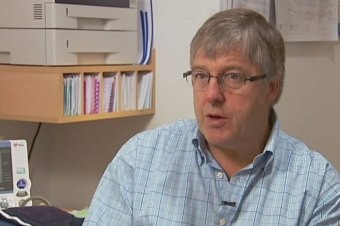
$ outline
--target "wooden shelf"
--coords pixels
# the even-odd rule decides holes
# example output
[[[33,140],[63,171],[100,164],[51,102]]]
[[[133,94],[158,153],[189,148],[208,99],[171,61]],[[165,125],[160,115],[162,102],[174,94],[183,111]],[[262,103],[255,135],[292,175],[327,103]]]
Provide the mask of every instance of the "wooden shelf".
[[[125,117],[144,115],[151,115],[155,113],[155,58],[154,53],[150,65],[106,65],[84,66],[30,66],[8,65],[0,65],[0,119],[9,120],[28,121],[54,123],[65,123]],[[83,78],[86,73],[96,73],[102,81],[104,73],[116,73],[119,77],[123,72],[128,72],[137,77],[136,87],[137,95],[136,109],[138,100],[139,84],[140,80],[137,78],[148,72],[153,73],[151,108],[147,109],[137,110],[125,110],[121,107],[115,112],[104,112],[102,107],[98,114],[84,114],[83,105],[81,114],[74,116],[64,116],[64,76],[70,74],[77,74]],[[103,105],[103,99],[101,95],[99,104]],[[101,84],[100,91],[103,88]],[[81,104],[84,105],[84,99]]]

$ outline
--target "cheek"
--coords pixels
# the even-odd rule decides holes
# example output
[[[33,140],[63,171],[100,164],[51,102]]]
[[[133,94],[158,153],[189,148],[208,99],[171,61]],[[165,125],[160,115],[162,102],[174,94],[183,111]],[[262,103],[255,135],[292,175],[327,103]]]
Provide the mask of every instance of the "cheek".
[[[254,93],[245,93],[239,94],[233,93],[235,94],[230,96],[229,101],[227,101],[227,107],[232,113],[235,119],[237,119],[238,123],[245,123],[249,120],[255,117],[264,112],[264,111],[267,107],[266,106],[265,100],[258,96]]]
[[[203,104],[203,100],[202,102],[203,98],[198,96],[200,95],[196,93],[194,93],[193,98],[194,109],[195,111],[196,117],[200,117],[199,116],[200,111],[202,111],[203,107],[202,108]]]
[[[235,92],[231,92],[227,95],[228,97],[226,103],[227,101],[228,108],[234,112],[240,112],[245,111],[252,106],[252,102],[254,101],[254,97],[251,92],[243,92],[233,91]]]
[[[251,124],[255,124],[262,123],[267,117],[267,115],[269,111],[270,105],[269,107],[268,99],[264,96],[260,94],[258,95],[253,93],[253,94],[247,96],[243,96],[240,98],[235,98],[234,100],[234,104],[229,104],[234,107],[232,108],[233,112],[236,113],[235,117],[237,117],[239,122],[242,123],[242,122]]]

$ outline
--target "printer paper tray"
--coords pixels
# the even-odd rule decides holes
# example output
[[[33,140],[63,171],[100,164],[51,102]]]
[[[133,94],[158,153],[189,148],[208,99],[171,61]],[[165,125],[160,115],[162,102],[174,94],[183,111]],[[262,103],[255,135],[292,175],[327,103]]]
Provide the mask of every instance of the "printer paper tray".
[[[11,64],[44,65],[80,65],[103,64],[135,64],[137,60],[137,31],[107,31],[85,30],[72,30],[50,29],[0,29],[0,63]]]

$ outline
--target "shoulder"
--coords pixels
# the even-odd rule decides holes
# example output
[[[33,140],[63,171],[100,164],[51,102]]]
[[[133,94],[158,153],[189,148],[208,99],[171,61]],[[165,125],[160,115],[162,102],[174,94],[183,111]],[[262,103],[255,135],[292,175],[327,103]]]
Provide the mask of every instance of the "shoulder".
[[[158,146],[163,145],[167,145],[176,143],[176,141],[186,139],[192,139],[197,133],[197,124],[195,120],[181,120],[171,124],[167,124],[152,130],[147,130],[140,133],[130,139],[130,142],[137,142],[141,145],[156,145]]]
[[[136,134],[140,136],[147,135],[154,133],[162,133],[173,134],[182,135],[185,133],[195,132],[195,131],[197,128],[197,121],[193,119],[181,119],[183,120],[176,121],[176,122],[164,125],[152,130],[147,130],[142,132],[138,134]]]
[[[174,123],[164,125],[152,130],[147,130],[139,133],[129,139],[121,148],[117,154],[115,158],[128,159],[125,161],[132,161],[135,159],[141,159],[145,160],[154,158],[159,155],[171,152],[174,152],[185,149],[186,147],[192,143],[192,139],[197,135],[197,130],[198,132],[196,120],[183,119],[178,121]],[[135,165],[136,162],[130,162]]]
[[[278,137],[274,154],[274,175],[279,184],[289,191],[288,193],[296,196],[307,197],[310,201],[311,208],[326,208],[336,210],[339,215],[340,197],[340,176],[337,170],[328,159],[327,159],[319,152],[311,148],[305,143],[281,131],[280,130]]]
[[[332,190],[340,196],[340,177],[338,172],[331,162],[327,159],[319,152],[311,148],[303,142],[281,131],[280,132],[275,152],[276,163],[275,165],[289,180],[294,181],[295,185],[299,185],[315,192],[314,195],[318,196],[321,190]]]
[[[329,160],[324,157],[321,153],[311,148],[305,143],[298,139],[291,136],[287,134],[280,130],[279,134],[276,147],[277,151],[275,151],[280,157],[285,166],[291,170],[295,170],[301,172],[305,170],[319,172],[324,172],[328,167],[333,167]]]

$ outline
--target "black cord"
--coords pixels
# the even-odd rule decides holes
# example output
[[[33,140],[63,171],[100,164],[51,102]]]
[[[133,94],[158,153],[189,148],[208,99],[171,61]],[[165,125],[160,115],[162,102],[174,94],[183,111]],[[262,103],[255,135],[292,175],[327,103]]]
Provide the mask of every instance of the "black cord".
[[[42,205],[45,206],[51,206],[51,203],[45,198],[41,196],[32,196],[28,198],[23,200],[23,201],[19,203],[19,206],[22,207],[26,206],[31,200],[33,206],[37,205],[42,206]]]
[[[30,161],[33,150],[34,145],[39,132],[42,124],[43,123],[39,122],[36,132],[33,138],[32,142],[28,155],[28,161]]]

